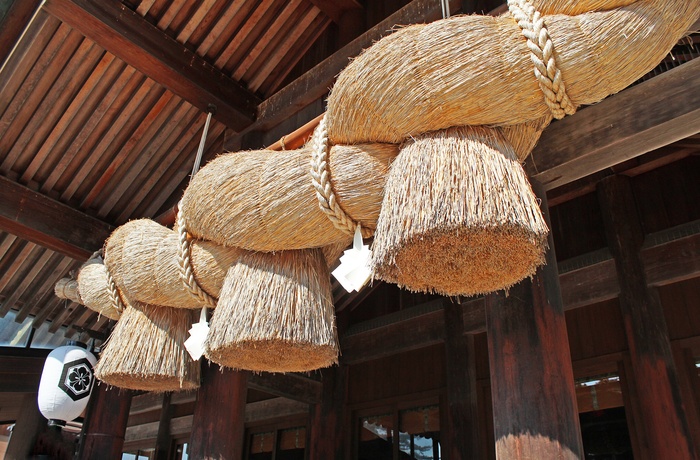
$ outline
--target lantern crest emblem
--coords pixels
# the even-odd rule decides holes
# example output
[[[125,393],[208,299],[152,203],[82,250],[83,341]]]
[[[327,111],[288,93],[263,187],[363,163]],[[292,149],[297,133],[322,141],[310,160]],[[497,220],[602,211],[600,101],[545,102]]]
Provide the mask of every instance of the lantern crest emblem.
[[[89,396],[93,380],[93,373],[91,364],[85,357],[77,360],[65,363],[63,369],[58,385],[60,389],[64,391],[74,402]]]

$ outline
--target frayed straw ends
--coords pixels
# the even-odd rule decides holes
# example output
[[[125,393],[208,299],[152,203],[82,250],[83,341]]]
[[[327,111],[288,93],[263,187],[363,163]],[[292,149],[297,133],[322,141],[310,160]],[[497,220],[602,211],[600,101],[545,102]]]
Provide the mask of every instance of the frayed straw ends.
[[[373,270],[376,277],[415,291],[432,292],[447,295],[473,295],[503,289],[534,273],[536,267],[542,264],[548,230],[522,167],[517,161],[512,148],[496,128],[462,127],[426,134],[405,145],[393,165],[389,177],[373,246]]]
[[[273,253],[252,253],[243,254],[237,264],[231,267],[224,282],[217,307],[214,313],[206,346],[206,355],[210,360],[227,367],[256,371],[279,372],[310,371],[337,363],[338,347],[329,274],[322,252],[318,249],[282,251]]]
[[[187,338],[188,331],[195,319],[193,311],[136,303],[126,308],[110,337],[95,368],[95,376],[107,384],[122,388],[160,392],[196,389],[200,381],[200,366],[198,361],[193,361],[184,348],[184,342]]]

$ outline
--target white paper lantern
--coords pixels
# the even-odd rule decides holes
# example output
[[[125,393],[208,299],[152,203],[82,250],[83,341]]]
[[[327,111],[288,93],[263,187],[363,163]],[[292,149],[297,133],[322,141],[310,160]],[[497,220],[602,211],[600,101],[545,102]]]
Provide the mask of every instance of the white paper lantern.
[[[53,424],[62,425],[80,416],[87,405],[94,380],[93,367],[96,362],[96,357],[83,346],[75,345],[71,342],[67,345],[55,349],[48,355],[43,370],[39,387],[38,398],[38,405],[41,413]]]

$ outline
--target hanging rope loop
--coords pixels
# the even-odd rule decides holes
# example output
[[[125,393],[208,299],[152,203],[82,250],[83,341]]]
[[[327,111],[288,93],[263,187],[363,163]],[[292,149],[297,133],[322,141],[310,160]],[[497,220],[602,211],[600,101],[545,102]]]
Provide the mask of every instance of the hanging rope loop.
[[[560,119],[567,115],[575,113],[576,107],[568,97],[563,79],[554,56],[554,48],[543,17],[528,0],[508,0],[508,6],[510,12],[520,28],[523,35],[527,40],[527,45],[530,51],[530,56],[534,66],[534,73],[545,97],[545,101],[554,117]]]
[[[360,224],[352,220],[338,204],[330,179],[330,174],[328,156],[328,137],[326,127],[326,119],[324,116],[320,122],[314,133],[311,141],[312,145],[311,173],[312,183],[315,189],[319,206],[336,228],[350,236],[354,236],[355,228]],[[373,234],[372,230],[366,227],[362,227],[363,237],[367,238]]]

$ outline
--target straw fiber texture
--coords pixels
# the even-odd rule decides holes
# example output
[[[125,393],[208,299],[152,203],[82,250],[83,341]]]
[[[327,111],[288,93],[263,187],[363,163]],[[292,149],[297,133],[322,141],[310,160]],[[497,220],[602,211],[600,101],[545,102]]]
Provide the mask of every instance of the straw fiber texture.
[[[328,135],[332,144],[350,144],[368,142],[400,143],[409,137],[454,126],[471,125],[504,125],[524,123],[546,117],[550,112],[535,75],[528,43],[514,19],[509,14],[497,17],[483,16],[457,16],[427,24],[406,27],[384,38],[365,51],[341,72],[328,100]],[[553,48],[553,62],[560,71],[569,98],[575,106],[594,103],[626,87],[654,67],[668,52],[700,14],[700,3],[696,0],[639,0],[621,8],[569,16],[561,14],[546,16],[544,20]],[[562,12],[580,12],[584,2],[545,2],[541,0],[535,3],[552,14],[559,5]],[[601,8],[625,2],[591,2],[584,5]]]
[[[226,246],[234,246],[257,251],[270,251],[319,247],[351,240],[351,236],[336,228],[320,208],[310,175],[312,150],[309,145],[301,149],[288,151],[252,151],[223,155],[210,162],[194,176],[183,196],[180,211],[184,216],[187,230],[195,238],[213,241]],[[338,146],[331,149],[329,161],[331,182],[339,204],[350,217],[364,228],[374,229],[380,208],[382,192],[390,163],[399,151],[396,145],[374,145]]]
[[[511,147],[497,128],[463,127],[423,135],[406,143],[392,166],[374,239],[372,264],[375,277],[394,283],[413,291],[433,292],[446,295],[472,295],[506,288],[533,273],[538,265],[542,264],[548,230],[526,176]]]
[[[79,304],[84,304],[80,294],[77,280],[66,278],[62,278],[55,283],[54,291],[55,295],[59,298],[69,300],[75,302]]]
[[[116,320],[120,318],[121,313],[117,308],[112,298],[107,270],[100,256],[87,260],[81,267],[78,274],[78,283],[80,296],[82,300],[82,304],[94,311],[111,319]]]
[[[206,356],[212,361],[226,367],[256,371],[281,372],[307,371],[337,364],[338,348],[329,272],[321,251],[317,249],[284,251],[273,253],[245,253],[229,271],[222,289],[218,305],[211,320],[209,335],[206,344]]]
[[[150,305],[135,302],[126,308],[106,344],[95,367],[95,374],[100,380],[117,387],[137,390],[161,392],[187,390],[198,388],[200,380],[200,362],[192,360],[184,347],[184,342],[187,338],[189,329],[195,320],[196,312],[180,309]]]
[[[133,220],[116,229],[107,241],[105,248],[105,263],[116,283],[126,297],[140,302],[172,307],[197,309],[205,305],[185,287],[180,277],[180,269],[178,263],[178,238],[177,233],[149,219]],[[203,289],[211,296],[218,297],[226,272],[237,259],[242,251],[236,248],[226,247],[205,241],[193,240],[192,245],[192,265],[195,278]]]

